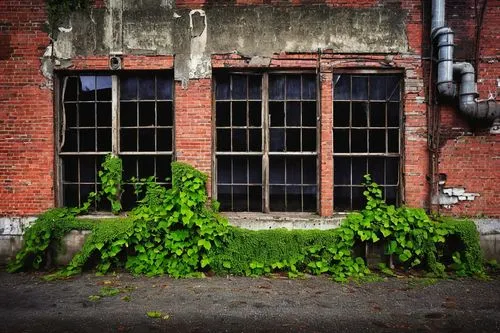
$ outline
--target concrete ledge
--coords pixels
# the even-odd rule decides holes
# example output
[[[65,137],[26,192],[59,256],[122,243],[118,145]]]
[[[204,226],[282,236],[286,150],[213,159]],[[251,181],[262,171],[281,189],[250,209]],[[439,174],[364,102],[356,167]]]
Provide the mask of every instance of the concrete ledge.
[[[337,228],[346,215],[344,214],[339,214],[332,217],[321,217],[315,214],[305,213],[274,213],[269,214],[259,213],[252,213],[243,212],[239,213],[223,213],[224,216],[228,218],[230,225],[251,230],[265,230],[283,228],[291,230],[300,229],[317,229],[324,230]]]

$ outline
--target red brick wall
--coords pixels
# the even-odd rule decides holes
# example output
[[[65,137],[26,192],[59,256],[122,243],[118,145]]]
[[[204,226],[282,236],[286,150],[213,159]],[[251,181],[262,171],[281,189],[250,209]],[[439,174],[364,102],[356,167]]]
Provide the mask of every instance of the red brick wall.
[[[500,216],[500,207],[497,202],[500,195],[500,189],[497,185],[500,178],[500,135],[493,135],[489,133],[489,123],[471,122],[457,112],[455,106],[444,105],[440,107],[441,117],[441,142],[439,172],[448,176],[444,188],[465,188],[465,192],[481,194],[472,201],[462,201],[450,207],[442,207],[441,213],[456,215],[473,215]],[[480,99],[495,98],[500,103],[498,83],[500,76],[500,37],[498,30],[500,23],[500,1],[487,1],[482,27],[480,31],[479,50],[479,56],[476,68]],[[447,4],[447,21],[449,25],[455,32],[456,55],[459,60],[464,60],[476,64],[476,17],[474,6],[475,1],[469,0],[465,1],[451,0]],[[478,1],[480,6],[484,5],[485,1]]]
[[[35,1],[0,1],[0,199],[0,215],[33,215],[54,206],[53,171],[54,141],[53,124],[52,91],[45,86],[46,81],[40,72],[40,59],[49,43],[48,35],[40,30],[46,18],[44,12],[44,0]]]

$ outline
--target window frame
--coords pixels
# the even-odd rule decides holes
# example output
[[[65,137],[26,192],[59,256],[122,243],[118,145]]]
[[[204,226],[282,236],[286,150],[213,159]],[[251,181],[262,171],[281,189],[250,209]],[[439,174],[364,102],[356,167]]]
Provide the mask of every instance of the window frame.
[[[335,157],[342,157],[350,158],[355,157],[366,157],[366,168],[368,168],[368,159],[378,157],[384,159],[384,169],[385,171],[387,158],[398,158],[397,193],[396,207],[405,203],[404,193],[404,173],[405,151],[404,139],[405,129],[405,71],[402,69],[351,69],[341,68],[339,69],[334,69],[332,75],[332,85],[331,92],[332,100],[331,104],[332,120],[331,126],[332,130],[331,138],[332,142],[332,157],[334,166],[333,171],[332,187],[333,197],[333,211],[339,213],[345,213],[354,211],[352,201],[352,191],[351,189],[350,209],[342,210],[338,210],[335,204],[335,187],[337,186],[335,182]],[[369,77],[378,76],[395,76],[399,78],[399,112],[398,141],[399,149],[398,153],[388,152],[388,131],[387,118],[384,125],[386,144],[386,152],[370,152],[369,146],[367,146],[367,152],[346,152],[336,153],[334,136],[337,129],[348,128],[350,132],[354,126],[351,125],[352,117],[352,106],[349,115],[350,122],[347,127],[339,126],[335,127],[335,102],[338,101],[335,96],[335,79],[337,75],[345,75],[356,76],[365,76]],[[366,100],[359,100],[351,98],[348,100],[339,100],[343,102],[349,101],[351,104],[355,101],[371,102],[368,90],[368,96]],[[350,185],[344,185],[343,187],[353,188],[357,186],[352,184],[352,165],[350,175],[351,180]],[[372,127],[368,122],[365,127],[368,132]],[[383,196],[385,199],[385,189],[383,189]],[[349,149],[351,149],[351,143],[349,143]],[[385,114],[387,115],[387,105]],[[383,183],[383,187],[388,186]],[[384,171],[384,178],[386,177]],[[372,174],[372,181],[374,181]],[[378,126],[373,127],[378,128]]]
[[[267,214],[272,213],[282,214],[293,213],[318,213],[320,205],[320,194],[321,190],[320,177],[321,113],[321,87],[320,74],[315,70],[308,69],[304,70],[291,69],[291,70],[282,69],[278,70],[226,70],[220,69],[213,72],[212,87],[212,183],[212,197],[215,199],[219,198],[217,188],[218,184],[217,159],[218,156],[248,156],[246,157],[258,156],[262,158],[262,209],[259,211],[222,211],[224,212],[255,213],[253,214],[263,213]],[[270,141],[269,102],[271,101],[269,97],[269,75],[315,75],[316,92],[315,99],[316,106],[315,110],[316,114],[315,131],[316,136],[315,151],[279,152],[272,152],[270,149]],[[241,151],[217,152],[217,146],[216,103],[217,103],[216,92],[216,76],[221,74],[232,75],[256,75],[262,77],[261,90],[261,120],[262,152],[257,152]],[[275,211],[270,209],[270,168],[269,159],[274,156],[279,156],[288,157],[315,156],[315,169],[316,173],[315,177],[316,195],[314,212],[300,210],[302,211]],[[287,128],[286,124],[282,127]]]
[[[63,71],[58,71],[54,77],[54,92],[53,96],[54,112],[53,118],[54,130],[54,161],[55,187],[54,194],[57,207],[64,207],[64,189],[63,156],[76,156],[76,157],[88,155],[105,157],[109,152],[121,158],[131,156],[151,156],[155,157],[164,156],[170,157],[171,162],[175,161],[175,87],[172,70],[167,70],[156,70],[152,71],[146,70],[110,71],[105,70]],[[154,78],[156,83],[156,77],[166,76],[171,79],[171,99],[159,102],[171,102],[172,125],[166,127],[171,127],[171,150],[160,151],[156,149],[157,144],[156,133],[155,136],[155,151],[141,151],[138,145],[137,151],[127,151],[121,148],[120,143],[120,131],[122,127],[120,123],[120,103],[122,102],[120,94],[120,78],[137,76],[150,76]],[[111,96],[111,151],[67,152],[62,152],[61,139],[66,128],[63,128],[63,102],[63,92],[65,80],[70,77],[80,77],[83,76],[110,76],[112,81]],[[95,178],[95,185],[100,183],[96,171]],[[158,103],[157,94],[155,90],[154,97],[154,103]],[[165,126],[160,126],[155,124],[152,128],[156,130]],[[96,212],[108,212],[108,210],[101,210],[95,209]],[[135,102],[140,104],[141,98],[137,97]],[[169,185],[170,182],[159,181],[159,183]],[[157,107],[155,104],[155,120],[157,117]],[[127,180],[124,179],[124,185],[128,185]],[[96,122],[95,129],[99,127]],[[138,122],[137,129],[141,127]],[[82,204],[85,199],[81,199]]]

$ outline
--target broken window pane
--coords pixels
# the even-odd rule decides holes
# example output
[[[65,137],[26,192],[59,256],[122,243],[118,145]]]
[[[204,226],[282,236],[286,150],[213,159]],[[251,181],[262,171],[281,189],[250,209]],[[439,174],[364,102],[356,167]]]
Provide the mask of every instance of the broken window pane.
[[[335,101],[344,100],[350,100],[351,98],[351,77],[348,75],[340,74],[342,75],[334,75],[334,99]]]
[[[79,81],[77,77],[68,77],[66,80],[66,88],[63,92],[63,97],[65,101],[77,101],[78,97]],[[63,87],[64,89],[64,85],[63,83]]]
[[[96,78],[96,82],[97,100],[100,101],[111,101],[111,95],[112,81],[111,76],[97,76]]]
[[[79,95],[79,100],[82,101],[95,101],[96,99],[96,77],[94,76],[80,76]]]

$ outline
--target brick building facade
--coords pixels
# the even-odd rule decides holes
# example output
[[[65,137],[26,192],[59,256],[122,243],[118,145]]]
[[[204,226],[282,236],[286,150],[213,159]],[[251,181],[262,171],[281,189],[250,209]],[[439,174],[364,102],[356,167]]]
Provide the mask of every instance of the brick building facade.
[[[457,112],[456,101],[445,101],[435,93],[435,69],[430,39],[431,1],[252,0],[220,1],[200,0],[96,1],[91,11],[72,15],[52,41],[42,28],[46,18],[44,1],[5,0],[0,6],[0,217],[31,217],[58,205],[79,205],[98,185],[97,171],[103,156],[112,151],[124,160],[124,179],[154,175],[161,180],[169,176],[169,162],[173,160],[186,161],[210,175],[209,193],[220,200],[224,211],[283,212],[315,212],[324,217],[362,206],[362,176],[369,171],[382,187],[388,202],[430,209],[449,214],[499,217],[500,144],[500,136],[490,131],[492,123],[472,120]],[[446,21],[455,33],[455,60],[469,62],[475,66],[480,97],[499,100],[500,82],[499,47],[500,1],[446,1]],[[123,205],[131,207],[135,199],[126,188]]]

